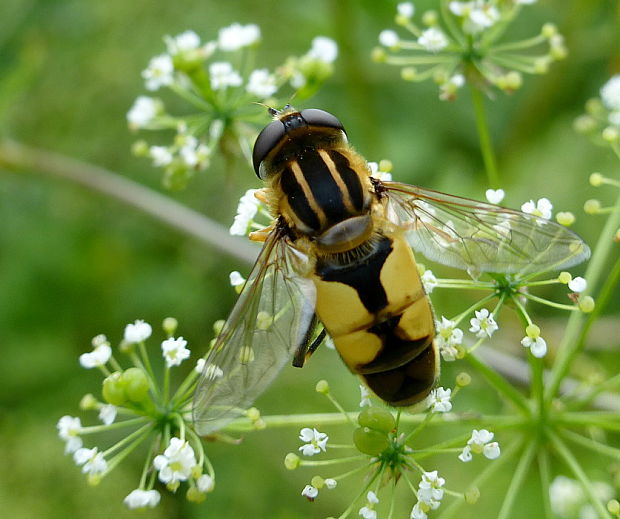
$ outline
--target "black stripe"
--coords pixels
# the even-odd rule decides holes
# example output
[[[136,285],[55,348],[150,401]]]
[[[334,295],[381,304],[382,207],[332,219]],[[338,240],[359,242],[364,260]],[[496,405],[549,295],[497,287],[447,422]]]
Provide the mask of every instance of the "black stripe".
[[[358,174],[350,167],[350,163],[347,157],[341,153],[333,149],[328,151],[329,156],[333,161],[340,176],[347,188],[352,204],[357,211],[361,213],[364,208],[364,197],[363,188]]]
[[[380,338],[382,345],[381,349],[373,361],[361,366],[356,366],[356,372],[365,374],[381,372],[398,367],[407,363],[418,355],[432,344],[433,336],[429,335],[415,340],[405,339],[399,338],[397,328],[402,314],[390,318],[368,329],[368,331],[376,335]]]
[[[421,401],[429,394],[435,384],[436,368],[437,361],[434,348],[429,347],[408,363],[400,367],[382,372],[362,375],[370,389],[389,404],[396,406],[409,406]]]
[[[305,195],[302,187],[298,182],[293,172],[290,167],[286,167],[283,171],[281,177],[281,188],[286,195],[292,210],[303,223],[312,229],[316,231],[320,230],[320,221],[318,216],[312,209]]]
[[[387,258],[393,249],[390,238],[382,237],[375,245],[371,253],[347,266],[336,265],[324,259],[318,259],[315,273],[325,281],[339,282],[350,286],[356,290],[361,301],[369,313],[377,313],[388,305],[387,295],[380,280],[380,273]]]
[[[308,149],[298,158],[298,163],[318,206],[322,209],[326,216],[327,220],[324,227],[326,229],[352,216],[345,208],[343,194],[336,181],[332,176],[327,165],[319,153],[316,149]]]

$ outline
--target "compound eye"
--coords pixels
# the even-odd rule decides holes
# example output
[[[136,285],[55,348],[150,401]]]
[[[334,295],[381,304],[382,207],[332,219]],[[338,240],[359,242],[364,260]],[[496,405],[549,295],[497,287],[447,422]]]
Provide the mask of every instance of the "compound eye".
[[[346,133],[340,120],[330,113],[319,109],[306,109],[301,111],[301,115],[308,125],[334,128],[341,130]]]
[[[260,165],[261,163],[269,153],[278,143],[285,134],[285,128],[280,119],[272,122],[263,129],[258,136],[254,145],[253,154],[253,166],[258,177],[261,178],[259,171]]]

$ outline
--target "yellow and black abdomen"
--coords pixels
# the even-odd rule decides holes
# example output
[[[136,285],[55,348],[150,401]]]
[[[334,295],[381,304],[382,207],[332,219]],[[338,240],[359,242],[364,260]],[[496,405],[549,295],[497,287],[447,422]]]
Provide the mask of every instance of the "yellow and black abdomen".
[[[426,397],[435,383],[439,368],[436,350],[433,345],[434,321],[431,307],[423,288],[411,250],[401,233],[378,233],[356,250],[348,252],[357,256],[354,261],[339,261],[338,257],[318,257],[313,278],[317,291],[316,311],[344,361],[353,372],[359,374],[376,394],[391,405],[404,406],[415,404]]]

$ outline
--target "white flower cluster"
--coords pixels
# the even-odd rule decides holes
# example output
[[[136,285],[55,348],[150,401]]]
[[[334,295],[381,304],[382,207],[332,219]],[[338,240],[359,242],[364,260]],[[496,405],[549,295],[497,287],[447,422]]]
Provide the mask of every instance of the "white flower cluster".
[[[329,438],[327,434],[320,432],[314,428],[302,428],[300,432],[299,439],[305,442],[307,442],[298,449],[304,456],[312,456],[321,452],[321,451],[325,452],[327,444]]]
[[[454,361],[458,357],[463,338],[463,331],[456,327],[457,323],[442,316],[441,321],[436,321],[436,330],[437,334],[435,338],[435,342],[444,361]]]
[[[253,220],[257,213],[261,204],[259,200],[254,196],[258,189],[248,189],[240,199],[237,209],[237,214],[235,215],[233,223],[228,231],[232,235],[246,236],[251,230]]]
[[[435,510],[440,506],[444,493],[445,479],[438,476],[438,471],[424,472],[417,491],[418,501],[414,506],[410,514],[411,519],[427,519],[427,513],[431,510]]]
[[[410,2],[398,4],[395,21],[409,33],[409,37],[402,37],[393,29],[385,29],[379,33],[380,47],[373,50],[373,60],[401,67],[401,75],[404,80],[418,82],[433,79],[439,87],[439,95],[441,100],[454,100],[468,77],[477,88],[483,83],[494,86],[510,94],[523,84],[522,74],[545,73],[551,62],[565,57],[567,53],[563,38],[552,24],[545,24],[538,35],[509,45],[503,45],[498,42],[504,27],[515,18],[522,4],[532,4],[536,0],[446,0],[439,11],[430,9],[420,15],[422,26],[412,19],[416,9]],[[407,55],[394,55],[405,50]],[[474,67],[470,67],[473,54]],[[542,48],[543,44],[548,48],[545,52]]]
[[[437,388],[433,389],[427,398],[428,407],[431,412],[436,413],[444,413],[448,412],[452,409],[451,396],[451,389],[446,389],[442,387]]]
[[[475,311],[475,317],[470,320],[471,327],[470,327],[469,331],[475,334],[477,337],[482,338],[486,337],[490,338],[499,327],[494,319],[493,315],[485,307],[479,311]]]
[[[375,507],[379,502],[377,495],[372,491],[367,492],[367,501],[366,505],[359,510],[359,515],[364,519],[377,519],[377,513]]]
[[[488,459],[492,460],[498,458],[500,455],[500,448],[497,441],[492,441],[494,437],[494,434],[485,429],[477,430],[474,429],[471,436],[463,450],[458,457],[462,462],[469,462],[472,458],[472,453],[477,454],[481,453]]]

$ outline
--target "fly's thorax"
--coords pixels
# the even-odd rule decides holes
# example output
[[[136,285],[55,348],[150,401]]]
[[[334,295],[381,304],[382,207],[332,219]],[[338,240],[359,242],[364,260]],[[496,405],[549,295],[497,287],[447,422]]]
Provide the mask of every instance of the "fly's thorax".
[[[269,184],[278,196],[278,210],[295,232],[317,238],[345,220],[369,214],[374,197],[368,169],[365,161],[348,146],[326,147],[311,146],[298,150],[298,153],[282,164],[278,173],[272,176]],[[338,247],[334,240],[339,233],[354,246],[363,241],[356,238],[362,235],[366,238],[370,233],[370,223],[351,222],[317,241],[328,249]],[[344,229],[348,226],[348,232]]]

